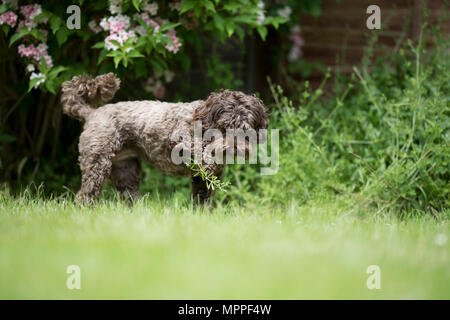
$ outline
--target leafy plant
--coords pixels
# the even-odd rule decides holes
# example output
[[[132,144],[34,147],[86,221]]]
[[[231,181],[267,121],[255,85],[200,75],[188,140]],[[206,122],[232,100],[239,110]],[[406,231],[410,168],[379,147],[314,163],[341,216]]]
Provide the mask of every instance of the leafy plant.
[[[438,32],[424,28],[424,37],[432,35],[436,40],[434,48],[425,48],[426,39],[421,38],[416,45],[409,40],[397,54],[391,55],[390,60],[380,56],[370,67],[355,68],[353,76],[349,79],[342,78],[334,98],[319,99],[323,92],[322,87],[312,91],[306,83],[298,94],[298,106],[283,95],[281,88],[272,85],[272,95],[275,102],[272,106],[272,126],[282,129],[280,148],[280,173],[261,179],[256,188],[262,190],[263,194],[281,201],[291,198],[306,200],[335,193],[347,195],[355,199],[359,206],[375,206],[380,210],[395,208],[401,211],[437,212],[449,205],[450,157],[449,139],[450,122],[449,39]]]
[[[225,182],[220,180],[218,177],[213,174],[213,172],[208,171],[204,168],[202,164],[198,164],[194,162],[192,162],[185,165],[193,172],[193,177],[199,176],[201,177],[203,181],[205,181],[208,189],[215,190],[219,190],[225,192],[229,184],[229,182]]]

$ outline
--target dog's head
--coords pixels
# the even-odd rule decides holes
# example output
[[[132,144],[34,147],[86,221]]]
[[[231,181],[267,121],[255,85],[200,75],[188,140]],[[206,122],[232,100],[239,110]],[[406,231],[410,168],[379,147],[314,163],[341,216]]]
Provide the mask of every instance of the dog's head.
[[[266,139],[265,135],[260,135],[260,129],[268,129],[269,121],[265,106],[261,100],[254,95],[248,95],[238,91],[222,90],[218,93],[212,93],[207,99],[195,112],[193,121],[201,120],[203,130],[214,129],[220,130],[223,135],[229,137],[227,133],[233,132],[237,135],[244,135],[245,143],[238,143],[240,139],[235,139],[233,143],[224,140],[224,148],[229,149],[232,144],[234,151],[234,155],[244,156],[247,158],[252,150],[253,144],[250,137],[256,136],[256,143],[263,143]]]

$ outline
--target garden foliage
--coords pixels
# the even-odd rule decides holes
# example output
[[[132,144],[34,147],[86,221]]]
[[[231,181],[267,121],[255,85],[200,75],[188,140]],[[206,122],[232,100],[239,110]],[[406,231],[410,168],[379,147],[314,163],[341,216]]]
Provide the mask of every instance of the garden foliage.
[[[436,32],[425,30],[425,37],[415,44],[409,41],[387,59],[384,55],[377,58],[368,56],[360,69],[355,67],[352,77],[339,77],[332,98],[320,98],[326,85],[312,91],[306,82],[296,96],[294,102],[283,95],[283,90],[278,86],[272,85],[273,98],[271,128],[281,128],[280,157],[280,171],[275,175],[258,179],[257,170],[251,170],[247,173],[236,173],[234,186],[242,186],[234,194],[242,194],[243,188],[268,201],[282,203],[293,199],[302,202],[315,198],[331,196],[335,194],[347,196],[362,207],[375,206],[381,210],[394,208],[401,210],[438,212],[449,205],[450,177],[450,72],[449,39]],[[435,47],[425,46],[432,35]],[[368,54],[373,52],[369,47]]]

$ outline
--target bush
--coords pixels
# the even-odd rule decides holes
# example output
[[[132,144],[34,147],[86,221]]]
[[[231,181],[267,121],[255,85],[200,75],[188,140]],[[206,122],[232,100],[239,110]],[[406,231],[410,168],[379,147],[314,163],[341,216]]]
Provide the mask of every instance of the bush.
[[[424,38],[415,45],[410,41],[387,61],[385,56],[376,59],[373,65],[363,65],[361,70],[355,68],[352,78],[339,78],[334,98],[318,99],[323,93],[324,85],[312,91],[306,82],[302,91],[297,94],[300,98],[297,105],[282,96],[282,89],[272,86],[273,99],[271,127],[282,129],[280,148],[280,170],[278,174],[260,179],[251,187],[254,191],[276,203],[291,199],[306,201],[314,197],[330,195],[334,193],[345,194],[355,197],[361,206],[374,205],[381,210],[389,208],[435,212],[449,206],[449,166],[450,150],[449,146],[450,74],[449,39],[435,34],[435,48],[426,48]]]

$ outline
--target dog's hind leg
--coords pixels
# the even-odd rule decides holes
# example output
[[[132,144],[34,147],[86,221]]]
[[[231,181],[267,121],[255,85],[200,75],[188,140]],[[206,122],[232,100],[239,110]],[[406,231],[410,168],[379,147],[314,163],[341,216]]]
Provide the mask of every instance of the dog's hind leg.
[[[80,157],[80,165],[82,173],[82,183],[81,187],[76,196],[76,201],[83,203],[92,203],[100,194],[102,190],[105,179],[110,175],[112,164],[111,158],[106,155],[102,154],[94,154],[96,155]]]
[[[115,150],[120,149],[120,138],[112,132],[108,132],[97,125],[89,127],[81,134],[80,138],[79,147],[80,153],[79,158],[79,162],[82,175],[82,185],[76,196],[76,200],[83,203],[91,203],[100,195],[105,181],[110,175],[112,167],[112,159],[115,155]]]
[[[113,162],[112,167],[110,178],[114,186],[120,194],[122,200],[128,199],[132,201],[139,197],[139,187],[142,175],[142,171],[140,161],[135,158],[131,158]]]

